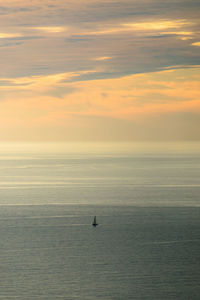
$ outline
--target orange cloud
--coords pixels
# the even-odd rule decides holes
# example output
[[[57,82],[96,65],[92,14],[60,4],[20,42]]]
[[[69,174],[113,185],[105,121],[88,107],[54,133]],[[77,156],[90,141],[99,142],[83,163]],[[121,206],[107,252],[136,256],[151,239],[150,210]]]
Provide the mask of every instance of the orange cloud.
[[[113,58],[108,56],[102,56],[104,57],[99,57],[92,59],[98,61],[103,61],[108,60]]]
[[[114,25],[109,27],[108,26],[97,29],[95,31],[81,32],[81,30],[79,34],[85,35],[102,35],[124,33],[133,31],[143,35],[153,31],[154,32],[165,34],[172,34],[184,36],[190,36],[194,34],[194,33],[190,31],[184,29],[191,25],[194,24],[186,20],[176,20],[178,19],[172,20],[164,20],[160,19],[162,20],[153,21],[137,22],[117,24]],[[172,31],[168,31],[170,28]],[[184,30],[179,30],[182,29]]]
[[[68,29],[66,27],[56,26],[43,26],[39,27],[33,27],[31,28],[36,30],[45,32],[50,33],[59,33],[64,32]]]
[[[186,25],[190,25],[191,23],[185,20],[157,20],[159,21],[155,21],[132,23],[122,24],[125,26],[129,28],[131,28],[139,30],[163,30],[176,28],[180,28]]]
[[[194,46],[200,46],[200,42],[196,42],[191,44]]]
[[[13,38],[22,37],[22,34],[18,33],[8,33],[0,32],[0,39],[4,39]]]

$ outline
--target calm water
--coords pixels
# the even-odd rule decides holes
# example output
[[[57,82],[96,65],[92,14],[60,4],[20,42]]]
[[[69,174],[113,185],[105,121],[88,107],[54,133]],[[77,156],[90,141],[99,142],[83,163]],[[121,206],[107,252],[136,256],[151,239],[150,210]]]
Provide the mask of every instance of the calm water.
[[[1,151],[0,164],[0,298],[27,300],[31,299],[108,300],[157,299],[199,299],[200,295],[200,182],[200,155],[196,152],[190,153],[181,151],[160,153],[144,152],[114,153],[110,152],[88,153],[55,153]],[[95,214],[100,225],[95,229],[91,226]]]

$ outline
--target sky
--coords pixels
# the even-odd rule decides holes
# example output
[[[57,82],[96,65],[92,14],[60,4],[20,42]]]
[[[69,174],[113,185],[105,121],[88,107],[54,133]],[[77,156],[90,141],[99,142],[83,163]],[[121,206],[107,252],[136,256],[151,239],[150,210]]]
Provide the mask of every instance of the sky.
[[[200,141],[200,20],[199,16],[200,4],[198,0],[70,0],[8,0],[0,1],[0,141],[34,142],[99,141],[129,142],[140,141]]]

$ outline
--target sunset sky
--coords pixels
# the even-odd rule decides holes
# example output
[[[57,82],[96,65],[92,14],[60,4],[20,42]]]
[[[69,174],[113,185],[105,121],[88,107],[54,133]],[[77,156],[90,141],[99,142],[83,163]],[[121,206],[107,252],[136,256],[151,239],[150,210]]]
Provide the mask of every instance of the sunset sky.
[[[198,141],[200,137],[200,21],[199,15],[200,2],[196,0],[74,0],[7,0],[0,3],[0,141],[158,141]]]

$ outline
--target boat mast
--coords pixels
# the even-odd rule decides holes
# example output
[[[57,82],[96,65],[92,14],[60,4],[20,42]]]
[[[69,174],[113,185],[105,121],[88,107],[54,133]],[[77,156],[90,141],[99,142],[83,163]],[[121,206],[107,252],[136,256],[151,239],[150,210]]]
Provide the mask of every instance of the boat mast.
[[[96,217],[95,215],[93,223],[91,224],[96,227],[98,225],[96,221]]]

